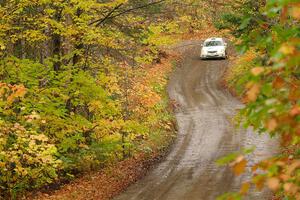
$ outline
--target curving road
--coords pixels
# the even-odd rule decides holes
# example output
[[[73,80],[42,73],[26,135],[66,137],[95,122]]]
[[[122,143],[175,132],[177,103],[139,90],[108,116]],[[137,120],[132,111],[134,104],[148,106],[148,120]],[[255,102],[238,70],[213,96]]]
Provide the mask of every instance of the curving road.
[[[236,129],[230,121],[236,110],[242,107],[242,104],[227,91],[218,85],[220,80],[230,61],[218,60],[201,61],[198,55],[200,47],[196,45],[192,46],[179,47],[185,57],[181,67],[177,68],[171,78],[168,89],[170,97],[178,102],[181,106],[176,115],[179,129],[178,138],[172,150],[165,160],[153,169],[146,177],[130,187],[122,194],[114,199],[117,200],[214,200],[218,196],[224,192],[237,191],[241,182],[250,178],[247,174],[236,178],[228,167],[218,167],[214,162],[219,158],[229,153],[255,145],[256,149],[253,155],[249,158],[250,164],[273,154],[276,150],[276,142],[270,139],[266,136],[259,136],[255,134],[250,130]],[[270,195],[268,191],[256,192],[252,190],[251,194],[247,199],[252,199],[267,200]],[[186,45],[199,43],[199,41],[190,41]]]

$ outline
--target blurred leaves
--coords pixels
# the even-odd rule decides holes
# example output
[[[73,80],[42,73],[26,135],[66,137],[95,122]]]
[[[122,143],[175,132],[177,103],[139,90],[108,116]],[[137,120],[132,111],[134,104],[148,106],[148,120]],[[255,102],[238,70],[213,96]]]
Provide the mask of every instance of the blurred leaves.
[[[251,168],[255,172],[252,182],[256,187],[260,191],[265,185],[275,192],[280,197],[291,200],[298,199],[300,195],[299,187],[300,181],[299,172],[300,168],[298,165],[300,157],[298,153],[300,142],[299,136],[300,125],[299,116],[300,94],[299,95],[300,87],[299,75],[300,69],[300,45],[299,41],[300,35],[298,10],[299,12],[300,5],[298,1],[289,0],[281,1],[258,1],[259,7],[250,7],[250,5],[255,5],[254,1],[248,0],[241,2],[240,8],[228,9],[230,17],[220,19],[221,22],[225,20],[226,27],[231,29],[234,35],[239,38],[240,49],[243,49],[245,53],[237,60],[235,66],[226,74],[226,79],[229,84],[247,102],[246,106],[240,113],[245,117],[242,121],[246,127],[252,127],[261,133],[269,133],[270,136],[280,138],[284,151],[275,157],[260,162]],[[243,167],[239,167],[237,172],[240,172]]]

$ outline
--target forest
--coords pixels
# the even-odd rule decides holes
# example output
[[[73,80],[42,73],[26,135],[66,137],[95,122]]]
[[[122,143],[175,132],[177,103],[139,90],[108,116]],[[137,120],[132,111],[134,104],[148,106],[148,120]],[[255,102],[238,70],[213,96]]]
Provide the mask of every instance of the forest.
[[[190,0],[184,1],[172,0],[0,0],[0,199],[19,199],[28,192],[35,191],[56,183],[67,183],[87,172],[98,170],[142,154],[151,154],[167,149],[176,136],[176,124],[171,102],[166,91],[169,76],[175,67],[175,63],[163,64],[169,56],[164,49],[183,40],[184,35],[195,34],[212,26],[218,30],[230,32],[239,53],[225,76],[226,83],[247,106],[236,116],[236,122],[247,127],[252,127],[261,134],[268,134],[272,137],[277,137],[281,144],[282,151],[278,155],[253,165],[253,181],[242,184],[240,193],[225,193],[220,199],[244,199],[253,184],[259,191],[266,186],[274,192],[274,199],[299,200],[300,196],[300,11],[300,0]],[[238,175],[245,171],[246,158],[250,151],[231,154],[219,160],[219,164],[229,164]]]

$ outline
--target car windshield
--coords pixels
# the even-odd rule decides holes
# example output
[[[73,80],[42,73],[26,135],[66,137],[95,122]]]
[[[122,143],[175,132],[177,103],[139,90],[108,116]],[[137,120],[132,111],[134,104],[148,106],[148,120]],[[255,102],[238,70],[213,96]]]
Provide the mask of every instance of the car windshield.
[[[223,46],[223,43],[220,41],[207,41],[209,42],[205,42],[204,46],[206,47],[215,46]]]

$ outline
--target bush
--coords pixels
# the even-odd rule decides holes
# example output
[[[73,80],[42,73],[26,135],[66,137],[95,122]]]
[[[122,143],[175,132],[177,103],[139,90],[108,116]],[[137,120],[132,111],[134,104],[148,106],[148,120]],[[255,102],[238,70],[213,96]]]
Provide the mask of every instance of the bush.
[[[1,194],[5,194],[15,199],[17,193],[26,189],[40,187],[53,181],[57,178],[57,172],[61,167],[61,161],[56,157],[57,153],[57,149],[53,143],[52,145],[47,136],[30,129],[26,129],[25,127],[17,123],[11,123],[6,120],[10,116],[6,114],[11,112],[12,105],[25,95],[25,90],[23,86],[14,86],[3,84],[1,84],[0,97],[0,156],[0,190]],[[34,115],[27,116],[31,118],[38,118],[38,116],[35,112]]]

